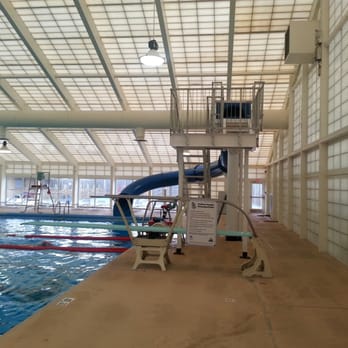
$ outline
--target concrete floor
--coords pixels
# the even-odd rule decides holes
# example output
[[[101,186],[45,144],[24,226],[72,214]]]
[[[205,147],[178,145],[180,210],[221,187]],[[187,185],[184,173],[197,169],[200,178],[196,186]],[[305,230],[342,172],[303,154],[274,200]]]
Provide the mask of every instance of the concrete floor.
[[[226,242],[220,238],[217,247],[185,247],[185,256],[171,255],[172,264],[166,272],[161,272],[157,266],[147,265],[135,271],[131,270],[135,253],[130,250],[94,274],[0,338],[0,348],[87,348],[142,347],[221,348],[225,347],[292,348],[310,347],[321,348],[348,348],[348,268],[326,254],[320,254],[308,241],[300,239],[280,225],[258,216],[255,221],[255,226],[266,247],[274,275],[272,279],[253,278],[245,279],[240,276],[240,242]],[[65,298],[72,298],[71,303],[58,303]]]

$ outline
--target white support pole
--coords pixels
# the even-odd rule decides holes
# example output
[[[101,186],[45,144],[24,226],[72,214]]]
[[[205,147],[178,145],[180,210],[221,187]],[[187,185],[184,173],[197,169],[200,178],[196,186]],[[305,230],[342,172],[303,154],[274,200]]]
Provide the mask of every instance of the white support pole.
[[[293,228],[293,205],[294,199],[293,194],[294,190],[293,175],[293,157],[288,157],[288,207],[287,225],[290,230],[294,229]],[[288,156],[293,152],[293,129],[294,107],[294,83],[293,78],[291,82],[291,87],[289,95],[289,117],[288,140]]]
[[[320,252],[328,252],[328,171],[327,167],[328,157],[328,145],[325,143],[319,145],[319,231],[318,248]]]
[[[238,198],[239,206],[242,208],[244,208],[244,182],[244,162],[243,150],[239,150],[239,184],[240,182],[239,188],[239,192]],[[243,214],[238,213],[238,229],[239,231],[242,227],[243,229],[243,223],[244,219],[242,215]]]
[[[300,208],[301,212],[300,219],[300,230],[299,232],[300,238],[307,238],[307,221],[308,217],[307,208],[307,153],[302,150],[300,157],[301,164],[300,173]],[[302,149],[307,145],[308,141],[308,77],[309,73],[308,64],[304,64],[302,67],[302,87],[301,110],[301,145]]]
[[[73,171],[73,177],[74,175],[73,184],[72,201],[71,203],[72,207],[77,207],[78,205],[78,199],[79,191],[78,187],[79,183],[78,177],[79,178],[78,174],[78,170],[76,166],[74,166]]]
[[[328,135],[328,97],[329,63],[329,2],[321,0],[321,11],[320,28],[322,45],[321,46],[322,52],[321,59],[322,57],[320,76],[320,140]],[[319,231],[318,250],[326,253],[328,249],[328,143],[321,143],[319,146]]]
[[[279,162],[278,163],[279,168],[278,169],[277,192],[278,190],[277,208],[278,206],[278,221],[282,223],[284,223],[284,213],[283,215],[284,207],[283,186],[284,178],[283,161],[279,159],[283,158],[284,133],[281,129],[278,133],[279,150],[278,155]]]
[[[183,199],[187,199],[187,197],[184,197],[184,179],[185,181],[184,172],[184,162],[183,155],[184,149],[181,147],[177,147],[177,159],[179,170],[178,184],[179,188],[179,196]],[[175,254],[179,255],[183,255],[182,248],[182,236],[181,234],[177,234],[177,241]],[[184,221],[186,222],[186,215],[183,220]]]
[[[279,179],[278,176],[278,167],[279,163],[275,163],[272,167],[272,205],[271,218],[276,221],[278,218],[278,186],[277,184]]]
[[[0,188],[0,205],[5,205],[6,203],[6,167],[4,163],[0,166],[1,177]]]
[[[301,156],[300,161],[301,159],[300,180],[300,208],[301,212],[300,217],[300,229],[299,234],[300,238],[307,238],[307,221],[308,217],[307,208],[307,155],[305,152],[301,152]]]
[[[239,152],[233,149],[229,148],[228,151],[228,156],[227,175],[226,186],[227,200],[237,205],[240,205],[238,200],[239,194]],[[228,205],[226,207],[226,225],[228,230],[238,231],[238,214],[237,210]]]
[[[248,215],[250,211],[250,184],[248,176],[249,168],[249,151],[248,149],[244,149],[244,158],[243,169],[244,173],[243,182],[244,189],[243,202],[243,209]],[[249,238],[245,237],[242,237],[242,253],[241,258],[248,258],[248,242]],[[243,231],[247,231],[248,227],[248,223],[244,216],[243,218]]]

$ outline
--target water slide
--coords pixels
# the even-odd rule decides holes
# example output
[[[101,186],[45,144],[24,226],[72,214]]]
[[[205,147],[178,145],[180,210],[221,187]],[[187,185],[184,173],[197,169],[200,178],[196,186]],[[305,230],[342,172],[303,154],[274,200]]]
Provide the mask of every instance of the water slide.
[[[122,190],[121,195],[139,195],[150,190],[162,187],[173,186],[178,184],[179,178],[179,171],[171,171],[173,172],[162,173],[148,176],[135,181]],[[210,176],[215,177],[219,176],[227,172],[227,151],[222,151],[217,161],[210,163]],[[203,165],[198,165],[185,171],[185,175],[190,177],[189,181],[192,182],[200,181],[203,175],[204,167]],[[126,200],[120,200],[121,206],[126,215],[130,216],[130,212]],[[121,216],[115,203],[112,211],[114,216]]]

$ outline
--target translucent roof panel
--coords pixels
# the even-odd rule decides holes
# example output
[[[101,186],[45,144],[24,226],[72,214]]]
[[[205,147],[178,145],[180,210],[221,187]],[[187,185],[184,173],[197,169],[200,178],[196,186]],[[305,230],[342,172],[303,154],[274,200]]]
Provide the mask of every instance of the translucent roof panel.
[[[120,111],[122,109],[112,88],[108,79],[107,78],[89,77],[81,77],[77,78],[61,78],[64,84],[78,106],[80,110],[86,111],[97,110],[102,110],[109,111],[116,110]]]
[[[96,112],[130,110],[135,111],[170,110],[170,91],[173,86],[179,88],[181,106],[185,105],[186,88],[197,89],[209,88],[207,95],[211,95],[212,82],[221,82],[225,88],[231,77],[232,87],[251,87],[255,81],[264,81],[264,110],[286,109],[288,102],[290,81],[296,72],[296,65],[284,64],[284,35],[291,20],[309,20],[318,1],[310,0],[236,0],[234,18],[230,18],[230,0],[163,0],[159,2],[136,0],[129,1],[121,0],[10,0],[1,2],[0,21],[0,112],[17,111],[23,119],[26,111],[62,111],[62,119],[66,119],[65,111]],[[127,163],[131,166],[147,164],[159,168],[176,164],[175,150],[170,147],[168,130],[145,130],[146,142],[138,143],[134,141],[134,131],[130,129],[53,129],[46,133],[42,130],[29,128],[26,136],[24,129],[20,128],[16,135],[19,146],[13,148],[13,153],[2,157],[6,161],[18,161],[20,156],[16,151],[23,150],[23,162],[30,153],[41,162],[74,159],[77,163],[116,164]],[[138,59],[148,52],[148,41],[155,38],[159,46],[158,53],[167,59],[161,68],[145,68]],[[270,143],[274,134],[263,133],[260,137],[260,148],[250,154],[250,164],[265,165],[269,159]],[[191,105],[198,110],[204,110],[206,106],[206,94],[203,102],[197,100]],[[217,152],[212,155],[212,161],[219,156]],[[52,148],[46,146],[45,140],[52,144]],[[229,28],[230,23],[234,23],[234,28]],[[28,139],[36,139],[32,144]]]
[[[291,1],[277,0],[255,0],[253,1],[236,1],[235,31],[238,32],[277,32],[275,31],[285,32],[290,20],[304,20],[308,19],[313,1],[311,0],[295,0]]]
[[[106,160],[94,142],[87,133],[86,131],[82,130],[72,129],[62,130],[58,130],[52,129],[51,131],[55,136],[71,155],[75,158],[77,162],[81,163],[105,163]]]
[[[19,74],[24,75],[34,75],[39,76],[43,75],[42,70],[18,35],[2,12],[0,12],[0,31],[1,35],[0,46],[0,73],[2,77],[8,77],[15,76]]]
[[[123,1],[92,1],[87,1],[88,7],[115,72],[117,74],[125,73],[130,74],[145,74],[149,72],[168,74],[166,63],[161,68],[146,68],[139,63],[139,57],[147,53],[149,40],[155,38],[159,46],[158,53],[164,56],[164,48],[159,27],[159,22],[156,14],[154,15],[154,2],[133,1],[129,2]]]
[[[25,146],[31,152],[42,162],[66,162],[66,159],[53,144],[43,133],[36,129],[12,129],[8,132],[19,142]]]
[[[92,131],[103,144],[109,156],[113,159],[114,163],[123,164],[129,163],[136,164],[145,164],[146,160],[139,145],[135,140],[135,136],[133,131],[129,130],[101,130],[97,129]]]
[[[119,80],[123,90],[128,96],[128,103],[131,109],[142,110],[170,110],[170,89],[171,87],[169,78],[153,77],[135,77],[133,78],[120,78]]]
[[[0,152],[0,160],[2,159],[6,161],[13,162],[29,162],[29,159],[18,150],[10,141],[7,145],[7,147],[10,152],[8,153],[4,153]]]
[[[164,131],[146,130],[145,134],[146,144],[146,148],[151,159],[152,163],[161,163],[166,164],[177,163],[176,150],[170,146],[170,136],[169,131]]]
[[[166,2],[164,4],[168,29],[170,36],[175,68],[178,74],[219,74],[227,72],[229,29],[229,1],[183,1],[181,2]]]
[[[1,83],[0,85],[0,110],[3,111],[17,110],[17,107],[12,101],[1,89]]]
[[[32,35],[57,73],[87,74],[94,73],[104,73],[104,70],[83,23],[79,13],[72,0],[49,0],[31,1],[13,0],[12,2],[18,13]]]
[[[27,78],[24,77],[20,78],[10,78],[6,80],[9,84],[32,110],[67,110],[69,109],[58,92],[54,87],[48,78]]]

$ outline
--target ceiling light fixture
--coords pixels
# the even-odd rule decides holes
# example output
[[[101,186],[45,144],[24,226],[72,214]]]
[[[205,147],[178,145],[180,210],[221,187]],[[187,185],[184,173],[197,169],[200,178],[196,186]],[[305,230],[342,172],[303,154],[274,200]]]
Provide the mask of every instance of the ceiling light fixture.
[[[0,148],[0,154],[8,153],[12,153],[11,152],[8,148],[8,146],[7,148],[8,143],[7,139],[3,139],[2,142],[2,144]]]
[[[153,19],[153,31],[152,36],[153,38],[148,42],[148,46],[149,50],[147,54],[140,57],[140,60],[143,65],[147,67],[159,67],[164,63],[164,59],[158,52],[158,44],[154,37],[155,23],[155,2],[154,0]]]

